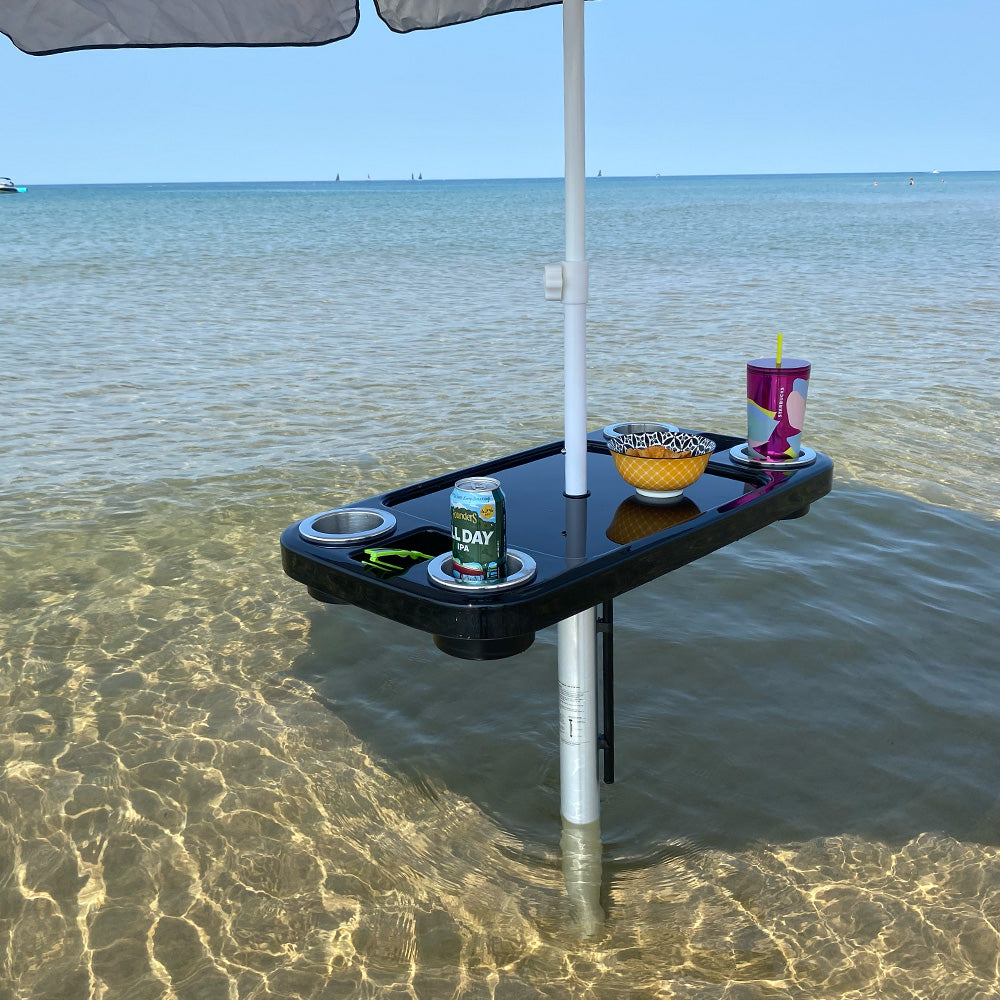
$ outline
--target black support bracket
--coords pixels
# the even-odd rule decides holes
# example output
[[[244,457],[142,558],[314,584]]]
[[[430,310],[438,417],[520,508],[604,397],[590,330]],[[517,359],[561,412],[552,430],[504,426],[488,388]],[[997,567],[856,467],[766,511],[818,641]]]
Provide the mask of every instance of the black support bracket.
[[[603,601],[601,614],[597,620],[596,630],[601,637],[601,676],[603,697],[602,720],[602,730],[598,735],[598,749],[603,752],[603,782],[610,784],[614,782],[614,639],[613,600]]]

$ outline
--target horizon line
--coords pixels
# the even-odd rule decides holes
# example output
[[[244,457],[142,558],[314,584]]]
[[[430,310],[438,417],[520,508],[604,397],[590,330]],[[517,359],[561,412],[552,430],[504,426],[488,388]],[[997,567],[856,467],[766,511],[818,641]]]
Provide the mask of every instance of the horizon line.
[[[39,187],[80,186],[170,185],[241,184],[323,184],[346,183],[350,184],[451,182],[534,181],[564,181],[563,174],[552,175],[492,177],[394,177],[376,178],[368,177],[287,179],[271,178],[234,180],[230,179],[173,180],[62,181],[32,183],[22,178],[19,183]],[[930,169],[916,170],[866,170],[787,172],[709,173],[591,174],[586,175],[587,181],[612,180],[687,179],[733,178],[853,176],[877,177],[900,176],[932,176],[948,174],[985,173],[998,172],[995,167],[949,170]]]

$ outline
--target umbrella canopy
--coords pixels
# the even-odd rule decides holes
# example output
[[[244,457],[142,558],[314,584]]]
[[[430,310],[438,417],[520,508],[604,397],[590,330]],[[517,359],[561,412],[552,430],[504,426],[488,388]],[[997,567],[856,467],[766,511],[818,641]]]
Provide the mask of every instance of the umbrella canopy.
[[[37,55],[91,48],[196,46],[258,46],[319,45],[345,38],[354,32],[359,22],[359,0],[169,0],[114,0],[4,0],[0,14],[0,29],[24,52]],[[374,0],[379,16],[393,31],[402,32],[458,24],[494,14],[549,5],[560,0]]]

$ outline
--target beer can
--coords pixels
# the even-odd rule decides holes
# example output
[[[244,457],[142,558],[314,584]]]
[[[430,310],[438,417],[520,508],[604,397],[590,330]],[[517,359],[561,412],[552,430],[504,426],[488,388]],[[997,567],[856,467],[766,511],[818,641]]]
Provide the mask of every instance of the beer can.
[[[506,545],[505,498],[498,480],[487,477],[461,479],[456,483],[450,497],[452,534],[452,571],[455,579],[472,584],[491,583],[504,579],[506,575]]]

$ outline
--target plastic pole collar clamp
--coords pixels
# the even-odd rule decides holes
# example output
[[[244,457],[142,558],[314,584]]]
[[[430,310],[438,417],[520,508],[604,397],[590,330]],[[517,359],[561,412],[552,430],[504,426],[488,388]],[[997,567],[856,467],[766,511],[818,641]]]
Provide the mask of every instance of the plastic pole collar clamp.
[[[544,277],[545,299],[551,301],[561,301],[567,304],[586,304],[589,297],[589,265],[587,261],[564,261],[558,264],[549,264],[544,267]]]

